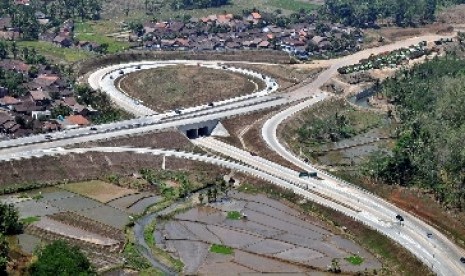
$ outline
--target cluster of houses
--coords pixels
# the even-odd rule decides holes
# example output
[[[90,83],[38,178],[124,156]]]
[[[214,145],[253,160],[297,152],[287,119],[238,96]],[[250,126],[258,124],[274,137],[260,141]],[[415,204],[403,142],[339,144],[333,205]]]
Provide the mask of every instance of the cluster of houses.
[[[22,85],[28,91],[25,95],[17,97],[12,96],[6,88],[0,87],[0,132],[3,136],[16,137],[25,136],[35,133],[40,133],[49,132],[61,129],[73,128],[90,125],[89,116],[96,114],[97,111],[90,107],[79,104],[69,83],[61,77],[50,70],[46,70],[46,67],[40,65],[39,74],[34,78],[29,78],[28,82]],[[4,59],[0,61],[0,67],[6,70],[13,70],[18,73],[24,74],[28,74],[30,66],[19,60]],[[65,116],[52,114],[55,109],[63,108],[70,111],[69,115]]]
[[[74,24],[73,20],[67,20],[62,23],[58,29],[53,27],[49,28],[45,31],[39,34],[38,40],[54,43],[56,46],[68,48],[73,47],[89,51],[99,52],[101,48],[101,44],[90,41],[79,41],[74,38]],[[12,20],[10,16],[0,17],[0,39],[7,40],[18,40],[22,38],[20,29],[12,26]],[[39,11],[40,12],[35,12],[35,16],[40,25],[46,26],[49,24],[50,20],[45,14]]]
[[[73,20],[66,20],[60,27],[58,34],[51,29],[50,29],[43,33],[39,34],[39,40],[51,42],[57,46],[67,48],[73,47],[89,51],[99,52],[102,46],[98,43],[90,41],[77,41],[74,36],[74,24]]]
[[[143,43],[143,48],[155,50],[192,50],[196,51],[209,50],[231,50],[242,49],[246,50],[255,49],[266,49],[283,50],[304,59],[314,55],[320,55],[333,50],[333,44],[338,43],[342,40],[351,40],[351,43],[344,43],[350,45],[341,50],[350,52],[358,49],[359,45],[362,41],[362,32],[358,29],[344,26],[340,24],[333,24],[324,29],[320,30],[315,23],[300,23],[292,24],[284,28],[273,25],[269,25],[262,19],[262,15],[256,11],[247,16],[240,19],[231,14],[212,15],[202,18],[191,18],[188,22],[175,20],[163,22],[148,21],[143,24],[143,30],[136,39]]]

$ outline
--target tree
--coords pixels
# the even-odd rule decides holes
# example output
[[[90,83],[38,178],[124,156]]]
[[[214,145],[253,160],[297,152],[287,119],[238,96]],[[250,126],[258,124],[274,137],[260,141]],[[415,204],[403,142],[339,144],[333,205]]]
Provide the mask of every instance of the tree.
[[[212,197],[214,202],[218,201],[217,200],[218,191],[216,187],[215,186],[212,190]]]
[[[207,200],[209,204],[212,200],[212,191],[213,190],[209,189],[207,191]]]
[[[87,257],[82,253],[78,247],[68,245],[65,241],[57,240],[37,251],[38,260],[30,266],[29,271],[31,275],[45,276],[52,275],[96,275]]]
[[[5,275],[7,275],[6,271],[8,262],[9,260],[8,251],[9,253],[9,247],[4,235],[2,234],[0,234],[0,274]]]
[[[108,43],[102,43],[99,48],[98,52],[101,54],[106,54],[108,53],[108,49],[109,45]]]
[[[17,219],[19,219],[18,212],[14,206],[13,204],[0,204],[0,233],[6,235],[12,235],[21,233],[23,227],[22,223]]]
[[[8,57],[8,52],[7,50],[8,48],[6,43],[2,41],[0,41],[0,59],[4,59]]]
[[[37,66],[31,66],[28,71],[28,76],[31,78],[36,78],[38,76],[39,72],[39,70]]]
[[[14,40],[11,47],[11,51],[13,55],[14,59],[16,59],[19,51],[17,45],[15,41]]]
[[[62,116],[64,117],[70,115],[72,111],[71,108],[60,103],[58,106],[54,107],[51,111],[51,117],[54,118],[58,118],[58,116]]]

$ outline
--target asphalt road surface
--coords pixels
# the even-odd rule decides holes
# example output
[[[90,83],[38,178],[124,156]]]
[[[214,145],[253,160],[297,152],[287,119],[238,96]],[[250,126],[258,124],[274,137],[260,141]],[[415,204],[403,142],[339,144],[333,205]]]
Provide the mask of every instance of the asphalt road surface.
[[[97,126],[96,129],[86,128],[70,130],[64,132],[54,133],[50,136],[40,135],[0,142],[0,160],[8,160],[83,151],[132,151],[136,153],[155,153],[150,149],[106,148],[74,149],[61,149],[73,144],[147,132],[215,119],[225,118],[296,101],[301,102],[275,115],[264,124],[262,135],[269,147],[291,162],[307,171],[317,171],[322,180],[308,179],[300,179],[297,172],[256,156],[252,157],[249,153],[222,143],[211,138],[203,138],[193,141],[200,145],[222,153],[237,160],[237,163],[216,158],[212,160],[205,157],[186,153],[164,152],[158,154],[167,154],[206,162],[210,162],[240,171],[289,189],[311,200],[339,211],[375,229],[396,241],[410,251],[439,275],[465,275],[465,264],[460,263],[460,257],[465,255],[464,251],[431,226],[370,193],[319,170],[310,164],[305,163],[286,149],[278,140],[276,134],[277,127],[289,117],[310,106],[331,96],[318,88],[335,75],[339,67],[356,63],[361,59],[373,54],[408,46],[424,40],[431,41],[441,37],[430,35],[415,38],[376,48],[365,50],[349,56],[329,61],[330,67],[322,72],[316,80],[286,94],[256,95],[249,98],[233,100],[214,107],[196,107],[181,115],[171,114],[155,114],[127,95],[111,97],[126,110],[133,109],[136,105],[141,111],[139,115],[148,115],[132,120]],[[105,72],[95,77],[90,82],[97,81],[99,85],[104,85],[104,77],[111,73]],[[404,225],[400,226],[394,217],[399,214],[405,218]],[[216,61],[211,63],[213,67],[222,61]],[[426,233],[431,233],[432,237],[428,238]],[[121,101],[115,99],[121,97]]]

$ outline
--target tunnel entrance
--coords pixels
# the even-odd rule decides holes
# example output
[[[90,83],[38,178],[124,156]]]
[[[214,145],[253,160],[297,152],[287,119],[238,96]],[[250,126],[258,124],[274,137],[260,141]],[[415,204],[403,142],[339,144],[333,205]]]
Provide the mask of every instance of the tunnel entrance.
[[[204,126],[206,127],[202,127],[198,129],[198,136],[200,137],[204,137],[209,136],[210,132],[208,126]]]
[[[207,121],[181,126],[178,129],[186,135],[188,139],[195,139],[201,137],[205,137],[209,136],[218,124],[218,120],[209,120],[211,121]]]
[[[199,137],[199,133],[198,129],[189,129],[186,131],[186,135],[188,139],[195,139]]]

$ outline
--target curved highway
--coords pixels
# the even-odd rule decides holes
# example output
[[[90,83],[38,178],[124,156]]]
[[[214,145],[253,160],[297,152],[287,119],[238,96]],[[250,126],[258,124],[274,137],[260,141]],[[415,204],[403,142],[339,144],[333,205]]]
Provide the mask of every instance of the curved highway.
[[[345,65],[353,64],[355,57],[365,56],[374,50],[369,49],[348,57],[342,58],[333,63],[329,69],[322,72],[314,82],[305,87],[307,93],[313,94],[312,98],[280,112],[264,123],[262,130],[262,137],[271,149],[287,160],[306,171],[317,171],[323,181],[309,180],[318,190],[331,191],[331,197],[336,200],[347,203],[361,211],[352,217],[386,235],[406,248],[439,275],[465,275],[465,264],[461,263],[460,258],[465,256],[465,251],[453,243],[444,235],[431,226],[412,215],[370,193],[318,169],[310,164],[305,163],[283,146],[277,136],[278,126],[295,114],[331,96],[323,92],[319,88],[336,74],[338,68]],[[394,228],[390,227],[397,222],[395,218],[399,213],[405,220],[403,227]],[[382,50],[394,50],[391,48],[400,46],[387,45]],[[427,234],[432,234],[430,239]],[[419,42],[417,37],[414,41]],[[412,43],[410,39],[408,43]]]
[[[339,67],[356,63],[361,59],[370,55],[412,45],[424,40],[429,41],[438,40],[440,36],[429,35],[415,38],[380,47],[359,52],[353,55],[329,61],[331,66],[320,74],[316,80],[286,94],[256,95],[243,99],[236,99],[210,107],[205,106],[192,108],[181,115],[175,114],[157,114],[143,106],[140,102],[118,91],[107,91],[115,102],[138,115],[150,115],[130,120],[87,128],[76,129],[45,135],[41,135],[0,142],[0,160],[11,160],[38,156],[88,152],[92,151],[115,152],[127,151],[139,153],[161,154],[213,163],[246,173],[288,189],[318,203],[339,211],[375,229],[396,241],[410,251],[439,275],[465,275],[465,265],[459,262],[459,258],[465,255],[461,249],[432,227],[422,221],[374,195],[321,171],[290,153],[279,141],[276,134],[278,126],[294,114],[318,102],[331,97],[328,93],[320,91],[319,87],[335,75]],[[137,148],[93,148],[65,149],[61,148],[74,144],[160,130],[215,119],[220,119],[292,102],[301,100],[301,102],[277,114],[265,123],[262,130],[262,135],[269,147],[286,159],[305,170],[318,172],[322,180],[300,179],[297,172],[256,156],[252,157],[249,153],[210,138],[200,139],[193,141],[200,145],[222,153],[237,160],[233,162],[214,157],[179,152]],[[105,78],[123,69],[117,66],[97,71],[89,80],[92,86],[111,85]],[[146,66],[147,61],[123,66],[131,66],[122,71],[139,70],[137,65]],[[405,226],[399,226],[394,218],[399,213],[405,218]],[[226,70],[218,61],[203,63],[209,66],[218,66]],[[267,78],[256,74],[266,82]],[[428,233],[432,234],[431,238],[427,237]],[[275,82],[268,78],[270,83]]]

